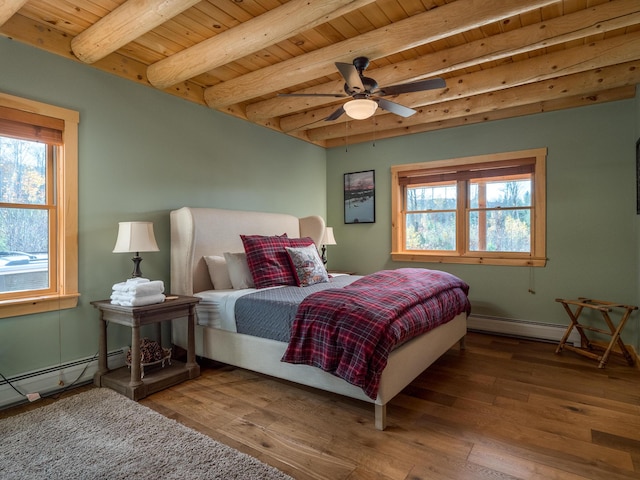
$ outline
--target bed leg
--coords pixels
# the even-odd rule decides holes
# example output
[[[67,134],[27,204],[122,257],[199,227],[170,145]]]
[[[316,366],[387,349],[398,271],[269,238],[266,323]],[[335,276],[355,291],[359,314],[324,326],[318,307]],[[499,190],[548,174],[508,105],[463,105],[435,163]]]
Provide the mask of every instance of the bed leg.
[[[466,348],[466,344],[465,342],[466,336],[464,336],[459,340],[459,344],[460,350],[465,350]]]
[[[375,404],[375,428],[378,430],[384,430],[386,427],[386,405],[381,405]]]

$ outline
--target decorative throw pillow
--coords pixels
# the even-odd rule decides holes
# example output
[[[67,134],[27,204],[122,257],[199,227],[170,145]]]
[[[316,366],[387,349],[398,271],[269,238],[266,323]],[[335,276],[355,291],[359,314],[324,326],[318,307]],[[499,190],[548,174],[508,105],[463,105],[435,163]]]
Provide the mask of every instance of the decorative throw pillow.
[[[224,255],[227,265],[231,282],[234,289],[240,289],[253,288],[255,287],[253,279],[247,262],[247,258],[245,252],[233,253],[225,252]]]
[[[248,264],[256,288],[263,288],[282,285],[298,285],[295,276],[291,267],[286,247],[302,247],[314,244],[310,237],[300,238],[291,238],[279,236],[241,235],[247,257]]]
[[[227,264],[224,257],[220,256],[203,256],[208,267],[209,273],[214,289],[229,289],[233,288]]]
[[[319,283],[324,283],[329,281],[328,274],[314,244],[304,247],[286,247],[289,257],[297,282],[298,286],[304,287]]]

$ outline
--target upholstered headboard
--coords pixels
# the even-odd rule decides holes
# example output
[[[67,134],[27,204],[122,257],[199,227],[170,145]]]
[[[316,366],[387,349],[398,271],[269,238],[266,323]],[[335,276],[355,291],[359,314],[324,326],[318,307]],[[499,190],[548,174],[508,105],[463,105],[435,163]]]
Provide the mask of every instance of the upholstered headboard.
[[[171,294],[190,295],[201,291],[213,289],[206,263],[203,257],[211,255],[221,255],[225,252],[243,252],[244,248],[240,235],[281,235],[285,232],[290,238],[311,237],[316,245],[319,246],[325,229],[324,219],[319,216],[299,218],[292,215],[207,208],[196,208],[184,207],[170,212],[171,234]]]

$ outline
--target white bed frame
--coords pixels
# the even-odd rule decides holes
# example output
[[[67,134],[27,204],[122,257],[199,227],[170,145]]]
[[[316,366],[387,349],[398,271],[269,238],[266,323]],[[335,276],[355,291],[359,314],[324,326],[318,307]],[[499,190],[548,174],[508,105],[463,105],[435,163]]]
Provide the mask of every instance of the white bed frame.
[[[362,390],[333,375],[311,366],[288,364],[280,361],[287,347],[285,343],[198,325],[196,329],[196,355],[268,375],[373,403],[375,407],[375,427],[382,431],[386,426],[386,404],[429,366],[457,342],[464,348],[464,337],[466,333],[466,314],[461,314],[450,321],[406,343],[392,352],[381,378],[377,398],[373,401]],[[278,235],[285,233],[290,237],[311,237],[318,246],[325,228],[324,220],[318,216],[299,218],[292,215],[203,208],[185,207],[171,212],[171,294],[190,295],[213,288],[204,259],[204,255],[221,255],[225,252],[241,252],[244,248],[239,234]],[[184,349],[187,345],[187,328],[186,319],[172,321],[172,342]]]

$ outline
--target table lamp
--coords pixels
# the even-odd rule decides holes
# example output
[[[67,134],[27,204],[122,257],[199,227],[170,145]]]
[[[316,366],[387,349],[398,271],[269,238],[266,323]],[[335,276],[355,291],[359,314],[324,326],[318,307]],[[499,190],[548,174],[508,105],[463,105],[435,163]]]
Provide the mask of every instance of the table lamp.
[[[119,229],[116,244],[112,253],[131,253],[135,252],[135,256],[131,259],[134,263],[134,269],[132,274],[132,278],[141,277],[140,263],[142,259],[138,253],[145,252],[159,251],[154,235],[152,222],[119,222]]]
[[[332,227],[326,227],[324,233],[321,243],[322,244],[321,255],[322,260],[325,265],[327,264],[326,247],[328,245],[335,245],[337,244],[335,240]]]

